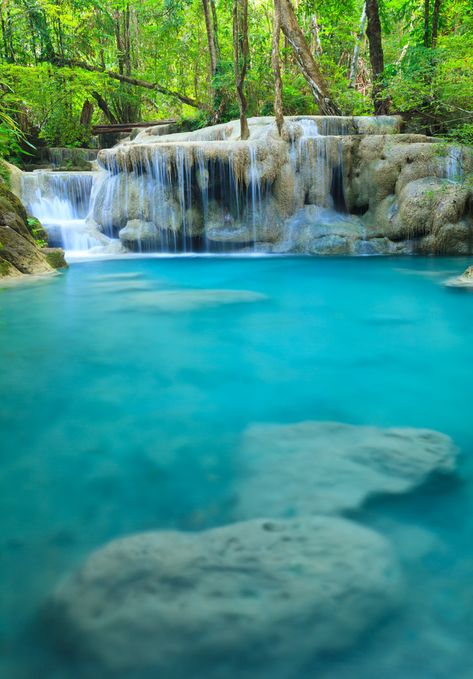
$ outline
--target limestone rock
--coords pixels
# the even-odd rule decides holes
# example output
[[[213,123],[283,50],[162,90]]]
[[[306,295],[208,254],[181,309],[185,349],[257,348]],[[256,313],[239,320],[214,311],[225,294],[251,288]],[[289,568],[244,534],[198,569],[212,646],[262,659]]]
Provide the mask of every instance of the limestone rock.
[[[143,307],[152,310],[175,313],[190,311],[231,304],[243,304],[263,301],[267,299],[264,294],[247,290],[191,289],[176,289],[178,290],[145,291],[129,295],[126,301],[121,301],[121,308],[126,308],[128,304],[133,309]]]
[[[451,472],[455,469],[456,450],[450,438],[433,430],[413,429],[384,429],[366,426],[353,426],[339,423],[308,421],[289,425],[260,424],[250,427],[245,434],[240,455],[241,477],[236,486],[237,499],[235,513],[237,520],[265,515],[279,517],[325,513],[330,514],[356,509],[371,495],[382,493],[401,493],[409,491],[423,482],[434,472]]]
[[[473,288],[473,266],[469,266],[464,273],[457,277],[452,278],[447,281],[446,285],[450,287],[458,287]]]
[[[285,222],[285,234],[291,251],[318,254],[350,254],[355,242],[364,236],[365,230],[364,226],[358,217],[334,212],[333,210],[321,208],[315,205],[309,205],[301,209],[290,219]]]
[[[110,173],[97,191],[93,217],[105,233],[115,236],[132,220],[154,223],[161,235],[156,249],[187,250],[191,238],[198,238],[197,250],[204,241],[213,250],[240,251],[266,243],[271,252],[298,252],[318,254],[396,254],[405,252],[467,254],[473,251],[473,220],[470,207],[473,193],[467,174],[473,171],[473,154],[471,150],[422,135],[399,133],[401,123],[398,117],[357,117],[287,116],[280,136],[272,117],[249,118],[249,140],[241,140],[239,120],[186,133],[156,135],[156,127],[141,131],[134,139],[99,152],[99,161]],[[328,225],[321,216],[317,224],[308,218],[306,228],[300,228],[300,238],[291,242],[282,226],[284,219],[291,230],[309,207],[332,209],[340,213],[332,228],[321,234],[313,226]]]
[[[157,242],[159,234],[155,224],[151,222],[147,222],[143,220],[135,219],[127,222],[126,226],[119,231],[119,238],[124,245],[134,250],[149,249]]]
[[[62,248],[54,248],[47,247],[42,248],[42,252],[45,256],[49,264],[55,269],[61,269],[68,268],[68,264],[65,258],[64,251]]]
[[[140,534],[115,541],[94,553],[80,570],[60,584],[47,603],[47,619],[60,644],[74,653],[76,667],[91,661],[96,677],[136,677],[161,676],[167,679],[191,679],[230,676],[260,677],[280,671],[282,665],[295,669],[321,653],[339,650],[351,646],[365,630],[375,624],[398,602],[401,593],[399,570],[390,548],[379,534],[340,518],[307,517],[284,521],[260,519],[197,533],[161,532]]]

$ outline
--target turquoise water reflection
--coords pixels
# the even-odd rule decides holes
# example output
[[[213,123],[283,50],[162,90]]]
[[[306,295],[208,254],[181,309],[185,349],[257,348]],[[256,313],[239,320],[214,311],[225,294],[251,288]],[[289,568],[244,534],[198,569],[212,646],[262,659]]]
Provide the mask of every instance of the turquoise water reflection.
[[[406,574],[409,599],[396,616],[362,640],[353,652],[325,660],[316,670],[323,679],[422,677],[439,679],[471,677],[473,539],[473,440],[471,408],[473,293],[442,288],[441,281],[467,267],[462,259],[171,258],[76,263],[63,275],[38,284],[0,290],[1,499],[1,672],[7,677],[69,677],[72,671],[44,653],[43,634],[30,630],[38,608],[58,580],[92,550],[112,538],[148,529],[198,530],[227,523],[232,517],[239,441],[246,427],[257,422],[289,423],[304,420],[332,420],[346,423],[434,428],[451,436],[463,452],[458,477],[435,481],[410,496],[373,499],[356,518],[378,529],[394,542]],[[248,291],[257,295],[200,299],[169,297],[165,291],[194,289]],[[270,673],[272,679],[294,679],[285,668],[280,676]]]

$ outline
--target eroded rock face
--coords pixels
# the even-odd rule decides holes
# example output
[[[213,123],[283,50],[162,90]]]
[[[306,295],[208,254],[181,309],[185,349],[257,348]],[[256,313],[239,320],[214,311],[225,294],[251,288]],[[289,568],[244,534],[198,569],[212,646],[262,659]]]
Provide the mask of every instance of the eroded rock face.
[[[48,261],[46,254],[41,251],[28,228],[26,211],[17,197],[7,189],[5,185],[0,184],[0,277],[19,277],[23,274],[41,274],[50,273],[54,270]]]
[[[123,244],[132,250],[147,250],[151,249],[156,245],[158,238],[158,230],[153,222],[147,222],[143,220],[135,219],[127,222],[125,228],[121,229],[119,233],[119,238]]]
[[[78,668],[90,661],[99,677],[139,677],[160,676],[172,679],[231,676],[262,677],[261,673],[286,665],[294,670],[319,654],[346,648],[398,603],[401,592],[399,569],[389,546],[376,532],[339,518],[309,517],[284,521],[263,519],[235,524],[196,534],[169,532],[146,533],[115,541],[92,555],[78,572],[60,585],[47,604],[48,621],[67,649],[71,644]]]
[[[196,237],[203,240],[208,250],[226,248],[245,250],[251,246],[257,251],[329,254],[469,253],[473,247],[472,186],[465,179],[473,170],[473,154],[466,149],[445,144],[422,135],[399,134],[400,120],[395,117],[341,117],[287,116],[281,138],[271,117],[249,118],[250,138],[246,141],[239,140],[239,122],[235,121],[193,132],[156,136],[154,128],[141,132],[134,140],[99,153],[99,160],[109,173],[97,194],[93,216],[106,232],[124,229],[128,221],[140,220],[154,223],[162,234],[168,232],[170,237],[161,237],[157,249],[179,247]]]
[[[307,205],[296,213],[293,217],[286,222],[286,234],[289,247],[291,251],[314,254],[353,254],[357,243],[365,238],[365,228],[360,218],[346,214],[337,214],[331,210],[314,205]]]
[[[265,515],[284,517],[315,514],[334,514],[358,508],[370,495],[382,493],[403,493],[411,490],[427,479],[430,474],[451,472],[455,468],[456,448],[448,436],[431,430],[413,429],[386,429],[364,426],[354,426],[338,423],[309,421],[288,425],[252,425],[244,435],[240,457],[241,477],[236,486],[237,499],[235,513],[236,519],[247,519]]]

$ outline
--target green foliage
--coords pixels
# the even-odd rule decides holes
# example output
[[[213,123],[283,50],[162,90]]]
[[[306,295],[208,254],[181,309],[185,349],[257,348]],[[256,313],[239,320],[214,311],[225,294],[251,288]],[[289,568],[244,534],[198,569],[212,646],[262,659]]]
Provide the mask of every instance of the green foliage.
[[[48,262],[53,268],[58,269],[67,268],[68,264],[65,260],[63,250],[59,249],[52,249],[44,253]]]
[[[227,0],[215,0],[218,19],[219,64],[216,75],[211,78],[206,30],[201,0],[140,0],[139,4],[121,0],[9,0],[2,9],[0,52],[0,156],[18,159],[27,150],[25,135],[36,144],[82,147],[90,144],[93,124],[174,117],[180,120],[181,129],[197,129],[212,120],[214,109],[219,109],[223,121],[238,117],[233,62],[232,27],[232,3]],[[473,87],[473,7],[470,0],[442,0],[437,45],[423,46],[423,3],[418,0],[384,0],[380,2],[385,60],[383,83],[393,111],[404,114],[409,128],[471,142]],[[363,0],[299,0],[295,5],[300,25],[334,98],[345,114],[361,115],[372,113],[372,86],[366,35],[360,39],[356,87],[348,87],[351,61],[359,28]],[[274,89],[271,58],[273,0],[249,0],[250,63],[245,85],[249,115],[265,115],[273,112]],[[283,103],[286,115],[319,112],[289,46],[282,39]],[[104,69],[159,84],[158,89],[145,89],[110,78],[99,70]],[[199,102],[200,110],[191,107],[164,91],[175,92]],[[86,102],[94,107],[91,118],[83,115]]]
[[[192,131],[204,128],[209,124],[209,119],[207,115],[203,112],[197,112],[195,115],[191,116],[192,115],[182,116],[177,124],[177,131]]]
[[[27,143],[19,127],[12,116],[14,112],[0,101],[0,158],[10,159],[21,157],[21,154],[26,153],[24,147]]]
[[[9,189],[11,189],[11,177],[10,172],[6,164],[0,158],[0,179],[3,184]]]
[[[446,135],[450,140],[458,142],[465,145],[473,145],[473,123],[465,123],[465,124],[454,127],[449,130]]]
[[[39,247],[46,247],[48,243],[48,236],[46,231],[38,219],[30,216],[26,221],[28,229],[35,240]]]

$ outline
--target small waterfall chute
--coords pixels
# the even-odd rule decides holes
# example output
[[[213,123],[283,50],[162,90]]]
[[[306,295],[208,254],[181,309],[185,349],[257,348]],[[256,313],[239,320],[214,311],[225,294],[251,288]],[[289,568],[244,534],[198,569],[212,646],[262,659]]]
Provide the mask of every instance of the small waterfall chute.
[[[106,242],[105,238],[87,219],[90,210],[91,200],[98,173],[90,172],[57,172],[45,170],[37,170],[31,173],[24,173],[22,177],[22,198],[29,212],[40,220],[48,233],[48,241],[50,246],[63,248],[68,252],[85,252],[97,247],[103,246]]]

